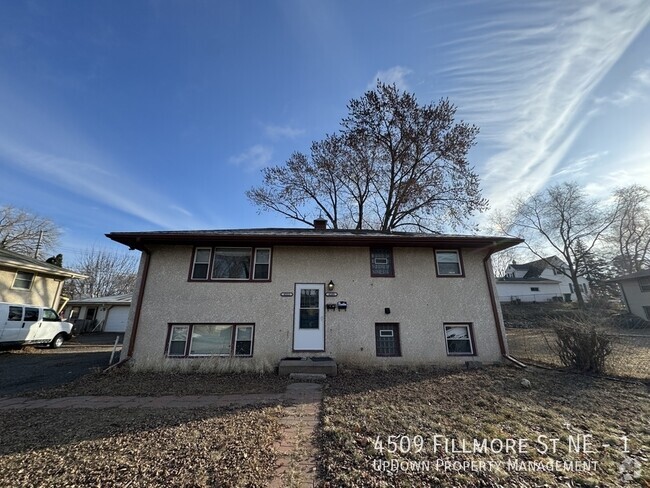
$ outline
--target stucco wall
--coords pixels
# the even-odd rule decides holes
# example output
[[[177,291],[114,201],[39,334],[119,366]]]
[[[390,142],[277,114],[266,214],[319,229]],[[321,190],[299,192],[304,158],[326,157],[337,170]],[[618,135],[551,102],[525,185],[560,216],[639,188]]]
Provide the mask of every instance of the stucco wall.
[[[338,297],[325,299],[327,303],[343,300],[348,301],[348,311],[325,311],[326,350],[324,354],[345,362],[407,364],[412,363],[461,364],[469,359],[487,362],[499,361],[501,355],[481,252],[463,251],[465,278],[436,278],[433,251],[429,248],[394,248],[395,278],[370,278],[370,257],[368,247],[275,247],[272,252],[272,282],[219,283],[215,282],[187,282],[192,252],[191,246],[153,248],[133,357],[163,358],[169,323],[255,323],[254,354],[256,358],[274,362],[286,356],[305,355],[292,352],[294,297],[281,297],[281,292],[294,292],[295,283],[335,283]],[[443,322],[472,322],[477,355],[473,357],[448,357],[446,352]],[[400,324],[401,357],[377,358],[375,348],[375,326],[376,322],[396,322]],[[136,306],[132,310],[124,343],[128,344]],[[385,307],[390,307],[391,314],[385,314]]]
[[[58,305],[60,289],[61,279],[40,275],[35,272],[30,291],[12,288],[16,274],[16,269],[5,267],[0,267],[0,302],[21,303],[54,308]]]
[[[625,298],[629,308],[630,313],[647,320],[647,318],[643,309],[643,306],[650,306],[650,292],[643,292],[640,287],[638,279],[623,280],[620,283],[623,287]]]

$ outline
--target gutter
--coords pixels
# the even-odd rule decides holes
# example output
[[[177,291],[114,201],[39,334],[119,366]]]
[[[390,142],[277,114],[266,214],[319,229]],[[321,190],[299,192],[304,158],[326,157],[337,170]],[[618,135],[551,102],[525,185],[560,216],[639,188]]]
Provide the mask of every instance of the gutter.
[[[144,265],[142,271],[142,276],[137,298],[137,304],[135,309],[132,327],[127,350],[127,354],[125,360],[121,361],[116,364],[121,364],[132,357],[135,341],[137,334],[145,289],[148,276],[151,253],[151,251],[146,248],[142,247],[140,248],[144,261]]]
[[[488,288],[493,314],[496,331],[502,357],[512,362],[518,366],[524,368],[527,366],[512,357],[507,353],[506,343],[506,339],[503,335],[501,327],[502,322],[501,322],[497,308],[497,303],[494,290],[492,276],[491,267],[489,263],[489,260],[492,254],[499,250],[494,247],[489,247],[486,255],[483,260],[484,269],[486,277]]]

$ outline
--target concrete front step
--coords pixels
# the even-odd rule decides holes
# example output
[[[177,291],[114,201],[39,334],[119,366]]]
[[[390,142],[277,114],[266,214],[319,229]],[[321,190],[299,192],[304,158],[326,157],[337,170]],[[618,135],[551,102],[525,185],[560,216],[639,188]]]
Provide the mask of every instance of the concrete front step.
[[[314,374],[332,376],[336,376],[337,372],[337,364],[332,358],[326,357],[302,357],[300,358],[285,358],[280,361],[278,370],[278,374],[281,376],[289,375],[293,373]]]

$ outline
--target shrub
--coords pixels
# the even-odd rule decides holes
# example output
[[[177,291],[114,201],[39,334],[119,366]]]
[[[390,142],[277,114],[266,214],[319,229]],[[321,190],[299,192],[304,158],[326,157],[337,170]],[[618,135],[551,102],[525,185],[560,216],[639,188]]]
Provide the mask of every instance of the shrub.
[[[564,365],[582,372],[603,373],[605,369],[606,358],[612,353],[612,344],[610,338],[605,334],[596,330],[594,326],[579,324],[555,323],[554,328],[557,335],[556,345],[559,358]]]

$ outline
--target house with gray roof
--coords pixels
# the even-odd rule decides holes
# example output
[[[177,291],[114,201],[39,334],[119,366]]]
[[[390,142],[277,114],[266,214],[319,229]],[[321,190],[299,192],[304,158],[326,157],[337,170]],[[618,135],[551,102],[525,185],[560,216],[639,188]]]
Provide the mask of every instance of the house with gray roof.
[[[262,364],[277,366],[284,361],[300,366],[312,361],[330,361],[366,365],[463,365],[466,361],[497,362],[507,355],[507,345],[490,262],[491,253],[519,244],[522,240],[500,237],[326,229],[326,221],[318,219],[310,229],[258,229],[142,232],[112,232],[107,237],[142,253],[139,270],[121,358],[160,364],[221,358],[247,365]]]
[[[500,302],[537,302],[560,301],[570,302],[577,300],[573,282],[564,272],[567,266],[557,255],[545,258],[521,264],[514,262],[508,266],[503,277],[498,278],[496,284]],[[590,292],[588,280],[583,277],[579,277],[578,282],[585,300],[589,300]]]

